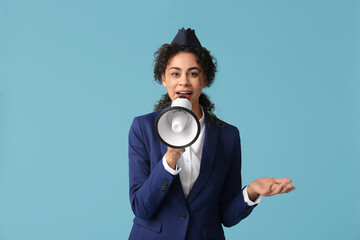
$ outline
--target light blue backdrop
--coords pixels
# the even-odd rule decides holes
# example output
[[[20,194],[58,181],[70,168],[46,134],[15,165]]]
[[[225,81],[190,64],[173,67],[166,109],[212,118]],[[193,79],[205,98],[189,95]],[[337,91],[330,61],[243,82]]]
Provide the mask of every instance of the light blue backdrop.
[[[241,132],[243,156],[243,180],[245,184],[261,176],[292,177],[297,190],[289,194],[264,199],[248,219],[225,231],[228,239],[276,240],[324,239],[333,240],[342,239],[351,240],[360,239],[360,126],[360,2],[353,0],[342,1],[314,0],[300,1],[276,0],[237,1],[233,0],[211,1],[176,1],[172,0],[148,1],[0,0],[0,240],[72,240],[127,239],[133,218],[128,198],[128,176],[127,137],[130,124],[135,116],[148,113],[165,89],[152,81],[153,54],[163,43],[170,42],[181,26],[194,28],[203,45],[212,51],[218,61],[219,71],[214,85],[206,90],[216,105],[216,113],[220,118],[237,126]]]

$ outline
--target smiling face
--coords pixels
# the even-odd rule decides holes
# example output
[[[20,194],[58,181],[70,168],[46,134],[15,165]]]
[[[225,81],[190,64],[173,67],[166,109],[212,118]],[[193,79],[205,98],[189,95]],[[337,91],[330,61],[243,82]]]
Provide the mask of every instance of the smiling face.
[[[204,78],[203,72],[201,68],[196,61],[196,57],[193,53],[185,52],[180,52],[176,54],[176,55],[169,59],[165,72],[162,76],[162,84],[167,88],[168,94],[172,101],[180,95],[186,95],[190,100],[192,104],[193,108],[193,112],[198,113],[196,112],[200,111],[199,104],[199,98],[201,94],[202,90],[206,85]]]

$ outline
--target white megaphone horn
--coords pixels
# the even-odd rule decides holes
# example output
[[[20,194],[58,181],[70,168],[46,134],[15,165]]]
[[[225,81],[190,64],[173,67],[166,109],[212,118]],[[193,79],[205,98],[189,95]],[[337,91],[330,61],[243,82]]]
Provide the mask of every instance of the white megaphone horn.
[[[155,124],[155,131],[161,142],[168,146],[172,148],[183,148],[187,147],[191,145],[196,141],[199,136],[200,132],[200,125],[199,121],[196,116],[192,111],[192,105],[190,101],[187,97],[181,95],[172,102],[171,107],[165,109],[160,113],[156,119]]]

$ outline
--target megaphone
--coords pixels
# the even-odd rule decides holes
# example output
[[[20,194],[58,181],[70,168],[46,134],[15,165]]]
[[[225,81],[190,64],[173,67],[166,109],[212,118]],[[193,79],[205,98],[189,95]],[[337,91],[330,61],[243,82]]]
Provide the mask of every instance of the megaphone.
[[[186,97],[181,95],[172,102],[171,107],[165,109],[160,113],[156,119],[155,124],[155,131],[157,135],[161,142],[168,146],[172,148],[183,148],[187,147],[191,145],[196,141],[199,136],[200,132],[200,125],[199,121],[196,116],[192,111],[192,106],[191,101]]]

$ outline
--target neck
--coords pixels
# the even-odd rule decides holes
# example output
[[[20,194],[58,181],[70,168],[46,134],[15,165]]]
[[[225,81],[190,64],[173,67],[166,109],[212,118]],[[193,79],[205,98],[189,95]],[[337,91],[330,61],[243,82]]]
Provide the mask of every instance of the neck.
[[[198,119],[201,119],[202,117],[202,112],[199,104],[194,104],[192,107],[192,112],[196,115]]]

